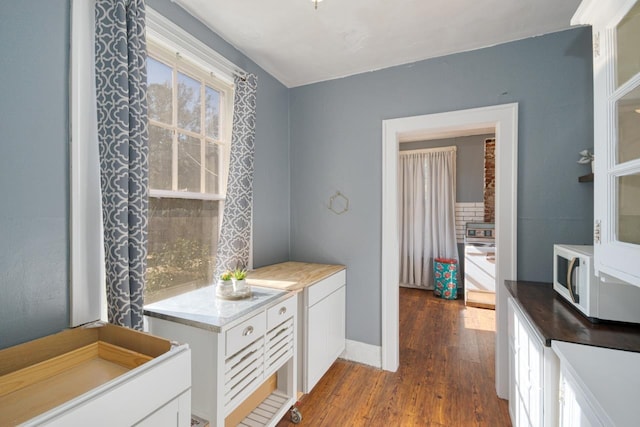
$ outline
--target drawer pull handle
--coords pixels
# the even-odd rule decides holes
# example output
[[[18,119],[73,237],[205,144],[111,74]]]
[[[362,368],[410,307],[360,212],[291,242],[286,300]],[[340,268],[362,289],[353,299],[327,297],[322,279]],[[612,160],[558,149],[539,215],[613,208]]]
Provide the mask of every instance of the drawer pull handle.
[[[252,334],[254,331],[254,330],[253,326],[249,326],[245,328],[242,334],[243,336],[247,336]]]
[[[287,309],[286,307],[282,307],[281,309],[280,307],[279,314],[280,315],[282,315],[286,313]]]

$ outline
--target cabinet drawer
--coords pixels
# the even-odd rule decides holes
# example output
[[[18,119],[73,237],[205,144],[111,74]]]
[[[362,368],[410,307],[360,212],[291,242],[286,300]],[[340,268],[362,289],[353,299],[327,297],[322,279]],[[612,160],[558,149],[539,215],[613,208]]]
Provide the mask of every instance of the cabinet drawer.
[[[266,330],[266,313],[263,311],[257,315],[241,323],[227,331],[225,335],[226,340],[225,353],[227,357],[234,354],[257,339],[262,337]]]
[[[345,269],[309,287],[308,292],[307,307],[311,307],[324,298],[329,295],[342,286],[346,285],[346,274]]]
[[[267,314],[267,330],[270,330],[293,316],[296,311],[297,304],[297,296],[294,296],[268,309]]]

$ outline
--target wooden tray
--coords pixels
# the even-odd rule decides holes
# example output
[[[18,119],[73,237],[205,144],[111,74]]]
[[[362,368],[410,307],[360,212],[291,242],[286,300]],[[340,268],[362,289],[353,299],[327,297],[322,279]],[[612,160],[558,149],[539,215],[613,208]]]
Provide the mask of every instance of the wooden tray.
[[[106,325],[98,328],[71,330],[0,351],[0,425],[15,425],[26,421],[87,392],[149,361],[170,349],[170,343],[166,340],[156,338],[149,335],[111,325]],[[127,348],[122,344],[127,341],[146,341],[148,345],[132,345],[142,352]]]

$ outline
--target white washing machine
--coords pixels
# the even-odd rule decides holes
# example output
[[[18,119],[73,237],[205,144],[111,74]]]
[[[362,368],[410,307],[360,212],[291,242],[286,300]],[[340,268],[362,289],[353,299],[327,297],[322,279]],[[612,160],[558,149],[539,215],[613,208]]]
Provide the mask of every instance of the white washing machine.
[[[496,256],[495,239],[495,224],[491,223],[467,223],[465,229],[465,253],[464,276],[464,289],[465,305],[480,307],[484,308],[495,309],[496,272],[495,265]]]

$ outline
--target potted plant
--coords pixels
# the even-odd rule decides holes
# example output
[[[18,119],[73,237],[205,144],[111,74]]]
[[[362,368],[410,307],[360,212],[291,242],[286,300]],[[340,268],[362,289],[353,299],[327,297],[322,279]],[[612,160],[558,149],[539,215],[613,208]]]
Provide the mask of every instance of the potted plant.
[[[236,268],[232,274],[233,278],[233,286],[234,292],[241,292],[245,290],[246,286],[246,282],[247,270],[245,269]]]
[[[220,276],[218,281],[217,288],[217,294],[225,294],[231,292],[233,288],[233,284],[232,280],[233,276],[232,272],[228,271],[224,271]]]
[[[581,157],[577,162],[577,163],[582,164],[586,164],[591,163],[591,168],[593,174],[594,171],[594,154],[593,154],[587,150],[584,150],[579,153]]]

